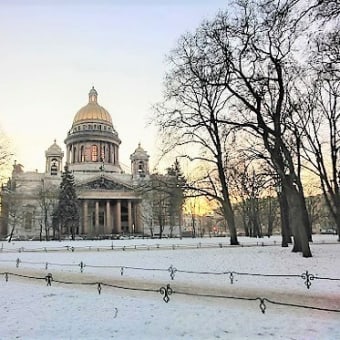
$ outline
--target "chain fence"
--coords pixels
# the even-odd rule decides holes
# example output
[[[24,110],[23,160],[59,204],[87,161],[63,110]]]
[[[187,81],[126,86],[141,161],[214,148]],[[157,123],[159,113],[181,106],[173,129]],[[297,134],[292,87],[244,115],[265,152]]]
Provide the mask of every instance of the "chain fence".
[[[55,279],[51,273],[49,273],[45,276],[40,277],[8,272],[0,272],[0,275],[4,276],[7,283],[9,280],[10,276],[34,280],[45,281],[47,286],[52,286],[52,282],[63,285],[78,285],[93,286],[95,287],[100,295],[105,287],[109,288],[132,291],[148,292],[159,293],[165,303],[169,303],[171,295],[184,295],[194,297],[200,297],[216,299],[234,300],[238,300],[254,302],[258,302],[259,309],[264,314],[267,309],[267,304],[271,304],[281,306],[299,308],[329,312],[340,313],[340,309],[334,309],[300,304],[296,304],[277,301],[264,297],[243,297],[239,296],[207,294],[190,292],[185,291],[171,287],[169,283],[157,289],[153,288],[137,287],[124,286],[102,282],[86,282],[66,281]]]
[[[239,245],[231,245],[227,242],[205,242],[183,243],[173,243],[161,244],[163,243],[147,244],[143,243],[137,244],[128,244],[120,245],[113,241],[112,241],[110,245],[102,245],[98,246],[94,245],[72,245],[50,246],[31,248],[24,247],[24,246],[12,248],[6,248],[2,242],[0,252],[7,253],[37,252],[59,252],[92,251],[120,251],[143,250],[165,250],[188,249],[234,248],[253,247],[264,247],[281,246],[281,242],[274,240],[273,241],[256,239],[256,241],[242,243],[241,241]],[[336,244],[340,244],[335,239],[334,241],[324,240],[318,241],[314,241],[312,245]],[[81,241],[72,241],[76,243]]]
[[[24,261],[18,258],[15,261],[11,260],[0,260],[0,263],[15,263],[16,269],[21,265],[36,265],[41,266],[46,270],[53,266],[62,267],[72,267],[74,268],[79,267],[81,273],[85,272],[85,268],[110,269],[116,269],[120,271],[120,275],[123,276],[128,271],[143,271],[164,272],[168,272],[171,280],[175,280],[176,274],[184,274],[208,276],[226,276],[231,284],[235,284],[237,276],[283,278],[297,278],[302,280],[307,289],[311,289],[312,281],[317,280],[335,281],[340,282],[340,278],[325,277],[310,273],[307,269],[305,272],[298,274],[280,274],[262,273],[242,272],[226,270],[227,271],[196,271],[179,269],[171,265],[167,268],[153,268],[118,265],[103,265],[87,264],[83,261],[81,261],[77,264],[73,263],[38,262]]]
[[[169,273],[169,277],[173,282],[178,275],[224,276],[231,284],[235,284],[238,276],[273,278],[291,278],[301,280],[307,289],[310,289],[313,281],[320,280],[325,280],[339,282],[340,278],[328,277],[319,276],[308,271],[298,274],[281,274],[242,272],[229,270],[221,271],[203,271],[185,270],[171,265],[167,268],[155,268],[139,267],[123,265],[99,265],[82,262],[75,263],[40,262],[26,261],[19,258],[12,260],[1,259],[0,263],[14,264],[16,268],[28,265],[35,265],[40,266],[46,270],[52,267],[60,267],[64,268],[68,267],[79,268],[81,274],[88,268],[93,268],[114,270],[118,270],[121,276],[125,275],[127,271],[137,271],[162,272]],[[219,299],[225,299],[244,300],[258,302],[261,312],[265,313],[268,304],[299,308],[312,309],[322,311],[340,313],[340,309],[333,309],[297,304],[276,301],[265,297],[258,297],[250,298],[246,297],[196,293],[184,291],[180,289],[175,289],[169,284],[163,286],[157,289],[141,287],[131,287],[111,284],[103,282],[87,282],[65,281],[54,279],[51,273],[41,277],[25,275],[6,271],[0,273],[8,283],[10,276],[36,280],[45,281],[48,286],[52,286],[52,282],[67,285],[82,285],[95,286],[100,294],[105,287],[118,289],[161,293],[164,302],[168,303],[170,300],[170,296],[174,294]],[[252,244],[247,243],[236,246],[221,242],[217,243],[210,243],[202,242],[186,244],[149,244],[117,245],[112,242],[111,245],[103,246],[97,246],[93,245],[89,246],[71,246],[27,248],[22,247],[16,248],[5,248],[3,244],[0,249],[0,253],[49,252],[104,251],[155,250],[160,249],[167,250],[203,248],[248,247],[280,246],[279,242],[274,241],[270,244],[258,241]],[[336,242],[328,242],[322,241],[314,244],[339,244]]]

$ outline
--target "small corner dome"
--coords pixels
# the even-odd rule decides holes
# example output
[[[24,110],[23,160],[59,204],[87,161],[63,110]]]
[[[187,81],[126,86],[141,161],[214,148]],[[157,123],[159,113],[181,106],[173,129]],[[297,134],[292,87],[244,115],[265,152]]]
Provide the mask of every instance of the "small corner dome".
[[[138,147],[136,148],[135,153],[145,153],[145,150],[141,147],[141,143],[138,143]]]
[[[58,145],[57,144],[55,139],[54,142],[46,151],[45,154],[48,155],[62,155],[63,153],[63,152],[60,146]]]
[[[93,86],[89,93],[89,100],[88,104],[81,108],[76,114],[73,121],[73,126],[83,123],[87,122],[92,123],[104,123],[112,126],[112,120],[111,116],[107,110],[98,104],[97,100],[98,94]]]
[[[136,159],[148,159],[149,157],[149,156],[146,151],[142,148],[140,142],[134,152],[130,157],[131,160]]]

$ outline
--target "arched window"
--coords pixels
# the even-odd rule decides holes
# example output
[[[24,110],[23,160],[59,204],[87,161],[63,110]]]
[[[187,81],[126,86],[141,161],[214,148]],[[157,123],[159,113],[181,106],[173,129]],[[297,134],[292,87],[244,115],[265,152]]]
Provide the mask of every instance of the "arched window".
[[[76,163],[77,148],[75,147],[73,148],[72,159],[72,163]]]
[[[33,216],[32,212],[25,212],[24,217],[24,223],[25,229],[30,229],[28,230],[32,229],[33,220]]]
[[[105,161],[105,158],[106,150],[105,146],[102,146],[101,149],[101,161]]]
[[[56,159],[52,159],[51,167],[50,169],[50,173],[52,176],[56,176],[58,173],[58,167],[57,163],[58,164]]]
[[[84,146],[81,146],[80,152],[81,162],[85,162],[85,157]]]
[[[91,154],[91,161],[96,162],[98,161],[98,149],[97,145],[92,145]]]
[[[144,162],[140,161],[138,164],[138,172],[140,176],[141,177],[145,177],[144,164]]]

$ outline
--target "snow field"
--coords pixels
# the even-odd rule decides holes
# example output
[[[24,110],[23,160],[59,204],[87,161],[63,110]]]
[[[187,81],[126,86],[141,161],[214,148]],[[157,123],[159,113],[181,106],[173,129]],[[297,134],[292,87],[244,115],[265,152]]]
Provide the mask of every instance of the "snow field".
[[[301,277],[268,277],[245,275],[235,275],[233,285],[228,274],[216,275],[211,274],[231,271],[244,273],[281,274],[301,274],[307,271],[319,277],[340,278],[340,244],[311,244],[313,257],[305,260],[301,255],[291,253],[290,249],[278,247],[246,247],[161,250],[93,251],[31,252],[0,252],[0,271],[42,277],[51,273],[55,279],[76,282],[104,282],[126,287],[149,288],[156,290],[149,292],[112,288],[104,285],[99,295],[96,285],[67,285],[54,282],[49,287],[44,280],[32,280],[9,275],[9,281],[0,281],[1,316],[0,339],[134,339],[145,339],[340,339],[340,313],[277,305],[267,302],[264,315],[259,308],[260,301],[253,301],[183,295],[175,292],[187,292],[191,294],[211,294],[224,296],[253,298],[260,297],[279,302],[335,309],[340,310],[340,281],[315,279],[311,281],[311,288],[307,289]],[[175,290],[167,304],[158,290],[168,284]],[[178,270],[172,281],[167,270],[171,265]],[[10,246],[13,250],[28,245],[18,242]],[[49,265],[47,271],[44,266],[45,262],[64,264],[69,266]],[[79,264],[82,260],[85,264],[84,273],[80,272]],[[180,271],[201,271],[209,274],[185,273]],[[22,261],[16,269],[16,258]],[[40,246],[40,241],[29,246]],[[163,271],[142,269],[164,269]],[[122,276],[120,266],[124,267]],[[91,267],[90,265],[107,267]]]

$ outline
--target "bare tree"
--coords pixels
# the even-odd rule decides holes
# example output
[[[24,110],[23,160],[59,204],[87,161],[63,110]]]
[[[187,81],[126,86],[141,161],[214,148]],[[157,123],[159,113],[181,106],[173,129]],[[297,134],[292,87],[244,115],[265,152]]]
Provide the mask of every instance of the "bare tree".
[[[10,144],[10,143],[8,139],[0,127],[0,184],[5,180],[9,177],[5,174],[10,171],[10,163],[13,155],[11,151]]]
[[[148,225],[152,237],[153,236],[157,226],[159,229],[159,238],[162,238],[166,226],[169,226],[170,236],[172,235],[175,224],[181,225],[182,211],[184,200],[184,190],[185,180],[181,173],[180,167],[178,161],[176,161],[173,166],[168,168],[166,174],[164,175],[156,173],[150,175],[149,180],[140,182],[136,189],[144,199],[146,206],[145,221]]]
[[[256,171],[250,159],[244,156],[239,156],[238,160],[230,166],[230,177],[232,181],[232,185],[236,188],[235,196],[241,200],[240,204],[242,208],[243,223],[246,236],[255,237],[262,237],[261,219],[260,212],[260,197],[261,193],[265,188],[266,179],[267,175]]]
[[[186,213],[190,216],[191,232],[193,238],[195,238],[197,235],[197,199],[195,198],[191,198],[193,199],[188,200],[186,206]]]
[[[237,1],[237,5],[233,12],[219,14],[216,19],[204,27],[203,33],[215,53],[212,59],[205,61],[224,72],[224,81],[215,83],[216,87],[225,89],[234,97],[228,102],[229,118],[220,121],[226,124],[243,128],[260,137],[284,188],[287,200],[290,219],[290,224],[294,238],[294,244],[293,251],[301,251],[304,257],[310,257],[308,216],[305,204],[302,184],[299,171],[298,144],[292,142],[292,131],[290,127],[293,110],[290,98],[290,91],[297,75],[296,61],[294,57],[293,48],[297,43],[300,32],[298,23],[301,17],[294,14],[299,11],[295,1]],[[229,13],[237,13],[234,17]]]
[[[167,74],[165,86],[165,101],[156,107],[156,124],[163,133],[165,146],[164,153],[182,148],[190,148],[190,153],[180,153],[179,157],[185,157],[191,161],[194,167],[204,164],[206,169],[202,176],[195,170],[195,180],[188,179],[188,188],[196,191],[196,195],[202,195],[210,197],[219,203],[230,232],[230,244],[238,244],[233,210],[231,205],[226,173],[227,146],[231,131],[217,121],[224,118],[224,109],[228,99],[225,95],[224,88],[208,84],[223,81],[223,70],[214,69],[214,65],[206,63],[212,52],[209,48],[208,42],[204,35],[188,33],[182,37],[177,48],[169,55],[170,70]]]
[[[310,66],[306,72],[308,82],[304,80],[304,86],[300,93],[301,103],[297,111],[300,115],[300,127],[303,131],[305,140],[303,156],[307,161],[306,167],[319,177],[320,185],[331,214],[336,224],[340,242],[340,51],[339,46],[340,40],[339,27],[335,26],[333,30],[327,32],[319,35],[314,41],[315,49],[311,56],[310,62]]]
[[[326,20],[327,20],[338,17],[340,13],[340,7],[339,0],[313,0],[312,2],[308,1],[308,8],[313,10],[313,14],[317,19]]]
[[[47,185],[42,178],[42,185],[38,188],[37,197],[38,203],[40,207],[41,212],[40,227],[40,232],[39,237],[41,242],[43,238],[43,229],[45,233],[45,238],[47,242],[50,239],[49,230],[52,226],[53,218],[53,213],[56,209],[58,205],[58,188],[51,185]]]
[[[16,226],[23,221],[23,216],[22,203],[21,196],[17,194],[16,189],[16,183],[10,179],[9,179],[6,186],[2,186],[1,198],[2,196],[1,219],[2,229],[2,233],[9,233],[8,242],[11,242],[14,235]]]
[[[278,215],[278,202],[277,198],[269,194],[268,196],[262,199],[262,212],[263,218],[266,222],[267,227],[266,236],[270,237],[271,236],[273,235],[273,230],[276,224]]]

